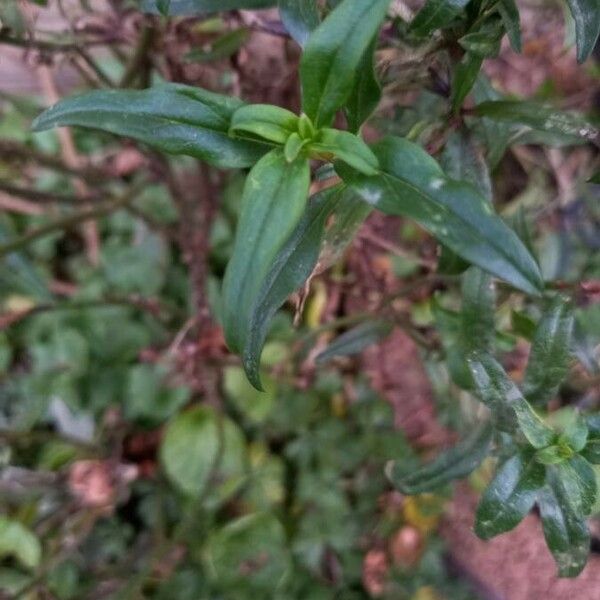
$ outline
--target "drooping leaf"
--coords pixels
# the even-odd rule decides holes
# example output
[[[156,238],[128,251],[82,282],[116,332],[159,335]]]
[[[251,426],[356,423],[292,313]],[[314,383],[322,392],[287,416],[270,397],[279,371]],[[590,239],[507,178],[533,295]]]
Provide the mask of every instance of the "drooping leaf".
[[[324,158],[335,157],[341,160],[363,174],[370,175],[376,174],[379,166],[378,160],[371,150],[361,138],[349,132],[335,129],[324,128],[319,131],[314,139],[308,146],[309,150],[323,156]]]
[[[301,219],[306,203],[310,181],[310,173],[308,161],[299,157],[296,161],[288,164],[281,149],[275,149],[260,160],[250,172],[245,184],[240,217],[233,254],[226,271],[223,288],[223,325],[227,343],[232,351],[242,353],[245,348],[249,332],[252,312],[275,260]]]
[[[596,124],[582,115],[575,112],[560,111],[548,105],[527,101],[502,100],[484,102],[476,105],[473,110],[477,115],[500,121],[523,125],[544,133],[554,133],[565,136],[577,137],[594,142],[600,138],[600,130]]]
[[[484,208],[478,193],[472,186],[448,179],[438,164],[420,147],[404,139],[389,136],[371,147],[379,160],[381,174],[368,177],[340,165],[335,166],[342,178],[353,187],[366,201],[385,213],[411,217],[457,254],[472,263],[529,293],[537,294],[542,287],[541,278],[537,265],[518,238],[492,211]]]
[[[451,96],[451,104],[454,111],[458,111],[466,98],[473,88],[480,72],[483,62],[483,57],[467,51],[460,62],[456,64],[453,72]]]
[[[357,354],[369,346],[380,341],[390,333],[392,326],[389,322],[382,320],[376,320],[363,323],[352,328],[342,334],[329,344],[326,349],[315,358],[317,364],[322,364],[337,356],[349,356]]]
[[[520,14],[515,0],[499,0],[497,7],[498,11],[502,19],[504,27],[511,45],[514,51],[520,53],[522,50],[522,43],[520,21]]]
[[[456,446],[444,452],[435,460],[414,472],[407,474],[406,470],[401,461],[392,461],[386,465],[386,474],[394,486],[403,493],[412,495],[433,490],[442,486],[453,480],[467,476],[480,464],[487,455],[492,437],[492,427],[486,423],[478,427],[460,443]]]
[[[540,488],[545,484],[545,468],[531,456],[527,457],[519,453],[506,460],[498,469],[493,479],[485,491],[479,503],[476,514],[475,531],[480,538],[487,539],[508,531],[517,526],[533,507]]]
[[[260,143],[230,138],[229,133],[230,121],[233,113],[244,104],[238,99],[213,93],[199,88],[176,84],[168,84],[141,91],[107,90],[95,91],[63,100],[40,115],[31,125],[36,132],[55,127],[74,125],[101,130],[135,139],[164,152],[194,156],[216,166],[227,168],[240,168],[252,165],[270,148]]]
[[[577,60],[581,63],[585,61],[593,51],[598,39],[600,32],[600,9],[597,0],[566,0],[575,23],[577,50]]]
[[[298,117],[289,110],[268,104],[254,104],[240,107],[233,114],[231,118],[230,132],[242,137],[247,134],[279,144],[285,144],[289,136],[297,131],[298,125]]]
[[[260,375],[259,370],[261,353],[271,320],[288,296],[302,285],[310,275],[318,259],[327,219],[345,196],[352,193],[340,186],[322,192],[311,199],[302,218],[291,235],[274,257],[257,293],[256,298],[248,313],[248,329],[246,341],[243,351],[243,363],[248,378],[257,389],[261,389]]]
[[[494,319],[496,298],[494,285],[491,276],[480,269],[472,267],[463,275],[462,290],[461,323],[461,335],[465,349],[469,351],[486,351],[490,352],[493,350],[495,335],[495,326]]]
[[[570,346],[574,323],[574,316],[572,307],[566,299],[558,297],[553,299],[545,311],[538,325],[533,339],[532,346],[523,384],[523,392],[527,400],[537,405],[544,405],[555,396],[559,386],[567,374],[571,356]]]
[[[427,0],[425,4],[410,23],[409,31],[415,35],[421,37],[426,37],[430,35],[438,29],[450,25],[455,18],[459,16],[470,0]]]
[[[276,5],[277,0],[141,0],[141,11],[158,14],[175,15],[201,15],[230,10],[241,9],[262,9],[271,7]]]
[[[377,35],[364,54],[358,67],[351,93],[345,105],[346,116],[349,130],[354,133],[357,133],[362,125],[372,114],[381,100],[382,90],[375,71],[375,50],[377,46]]]
[[[557,564],[559,575],[563,577],[576,577],[583,569],[587,562],[590,545],[590,535],[584,517],[575,513],[567,500],[563,489],[555,474],[549,472],[548,483],[539,494],[538,503],[546,542]]]
[[[356,71],[371,42],[377,33],[386,13],[390,0],[364,0],[360,2],[353,0],[343,0],[314,31],[307,42],[300,66],[300,73],[303,96],[302,104],[303,110],[314,122],[317,127],[330,126],[336,112],[344,106],[353,89]]]
[[[238,477],[244,474],[246,460],[243,436],[237,426],[225,416],[219,415],[209,406],[200,406],[180,414],[169,423],[160,450],[161,461],[167,475],[177,488],[189,495],[196,497],[200,496],[211,482],[213,476],[216,482]]]
[[[538,416],[523,397],[519,389],[508,376],[500,364],[490,355],[484,352],[475,352],[468,359],[477,394],[481,401],[491,409],[499,429],[509,432],[514,432],[517,425],[531,445],[536,449],[548,447],[554,440],[554,433]]]
[[[285,27],[292,37],[300,46],[304,47],[311,33],[320,24],[320,17],[316,0],[280,0],[278,2],[281,19]]]

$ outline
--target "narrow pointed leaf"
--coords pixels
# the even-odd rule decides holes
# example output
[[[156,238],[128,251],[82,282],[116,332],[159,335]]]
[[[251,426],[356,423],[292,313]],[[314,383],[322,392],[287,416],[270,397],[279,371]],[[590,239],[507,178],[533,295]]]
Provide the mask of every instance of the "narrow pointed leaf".
[[[249,380],[257,389],[261,389],[260,374],[260,357],[272,318],[290,294],[302,286],[311,273],[318,259],[327,219],[336,209],[348,191],[341,186],[323,191],[311,199],[303,216],[292,233],[273,259],[248,314],[248,331],[242,355],[244,367]]]
[[[377,33],[387,11],[390,0],[343,0],[314,31],[307,42],[300,66],[300,73],[303,96],[303,110],[314,122],[317,127],[329,126],[332,122],[336,112],[343,107],[352,92],[356,71],[370,43]]]
[[[458,111],[473,88],[480,73],[483,62],[483,57],[469,52],[466,52],[462,59],[455,67],[453,74],[452,81],[451,104],[454,111]]]
[[[496,297],[494,285],[490,275],[478,268],[472,267],[463,275],[462,292],[461,323],[461,337],[465,348],[469,351],[475,351],[479,350],[488,351],[493,351],[495,335],[495,327],[494,318]]]
[[[226,271],[223,290],[223,324],[227,343],[232,351],[241,353],[246,344],[251,312],[277,255],[285,244],[302,217],[306,203],[310,181],[309,162],[304,158],[288,164],[281,150],[275,149],[261,159],[250,172],[246,180],[233,254]]]
[[[418,146],[404,139],[393,137],[387,137],[371,147],[379,160],[381,173],[375,176],[368,177],[340,165],[335,166],[340,176],[356,190],[366,201],[385,213],[412,218],[458,255],[492,274],[529,293],[537,294],[542,286],[541,276],[537,265],[519,239],[490,208],[485,208],[477,191],[470,185],[448,179],[436,161]]]
[[[372,151],[361,138],[348,132],[334,129],[325,128],[319,131],[315,139],[311,142],[309,147],[310,151],[321,155],[326,158],[329,156],[338,158],[358,171],[367,175],[373,175],[377,173],[379,163],[377,158]]]
[[[500,466],[491,482],[485,491],[479,503],[476,514],[475,531],[480,538],[487,539],[511,530],[518,525],[534,506],[539,489],[545,484],[545,468],[531,457],[527,458],[521,454],[516,454],[507,460]]]
[[[598,39],[600,32],[600,8],[597,0],[566,0],[575,23],[577,51],[577,60],[581,63],[585,61],[593,51]]]
[[[540,132],[582,139],[596,143],[600,138],[600,130],[598,125],[583,115],[575,112],[561,111],[551,106],[535,102],[511,100],[486,101],[476,105],[473,110],[478,116],[487,117],[499,121],[523,125]]]
[[[358,132],[365,121],[370,117],[377,107],[381,99],[382,91],[375,70],[375,50],[377,46],[377,36],[375,37],[364,54],[358,67],[351,93],[345,105],[346,116],[349,130],[354,133]]]
[[[500,0],[498,4],[498,11],[502,19],[504,27],[511,45],[514,51],[520,53],[522,50],[522,43],[520,23],[520,14],[515,0]]]
[[[550,304],[545,311],[535,333],[523,384],[523,391],[527,400],[537,405],[544,405],[556,395],[559,385],[567,375],[571,358],[571,352],[570,348],[574,322],[574,317],[572,307],[566,299],[557,296]]]
[[[430,35],[436,30],[449,25],[458,16],[459,16],[470,0],[427,0],[423,8],[419,11],[410,24],[409,31],[413,34],[420,37],[425,37]]]
[[[555,475],[550,474],[548,484],[541,492],[538,499],[538,503],[546,542],[556,561],[559,575],[563,577],[576,577],[583,569],[587,562],[590,546],[590,535],[584,517],[575,513],[565,497],[565,493]]]
[[[367,347],[380,341],[388,335],[392,329],[392,324],[382,319],[363,323],[352,328],[340,335],[328,345],[326,349],[315,358],[317,364],[322,364],[335,357],[340,356],[350,356],[358,354],[363,351]]]
[[[63,100],[40,115],[31,125],[35,131],[64,126],[79,126],[96,129],[131,138],[168,153],[190,155],[222,168],[242,168],[253,164],[270,148],[264,144],[231,138],[228,133],[232,114],[244,104],[239,100],[190,86],[171,84],[140,91],[110,90],[95,91]]]
[[[582,456],[591,463],[596,465],[600,464],[600,415],[591,415],[586,420],[588,428],[588,437],[584,448],[581,453]]]
[[[230,10],[241,9],[262,9],[271,7],[276,5],[276,0],[142,0],[141,5],[141,11],[158,14],[177,15],[201,15]],[[164,6],[163,10],[160,9]]]
[[[279,10],[282,21],[285,27],[292,37],[300,46],[304,47],[312,31],[319,25],[320,21],[317,0],[279,0]]]
[[[433,490],[442,486],[453,480],[462,478],[470,474],[483,460],[487,456],[492,437],[492,427],[488,424],[483,424],[477,428],[466,438],[456,446],[442,453],[438,458],[413,473],[406,474],[405,469],[401,462],[391,461],[386,467],[386,474],[394,486],[403,493],[412,495]]]
[[[533,410],[524,398],[516,385],[510,379],[500,364],[489,354],[482,352],[476,352],[469,357],[468,361],[478,397],[489,407],[497,420],[497,425],[502,431],[513,432],[517,425],[531,445],[537,449],[551,445],[555,437],[554,433]]]
[[[243,137],[248,134],[279,144],[285,144],[289,136],[297,131],[298,117],[289,110],[272,105],[264,104],[244,105],[234,112],[231,118],[230,132]]]

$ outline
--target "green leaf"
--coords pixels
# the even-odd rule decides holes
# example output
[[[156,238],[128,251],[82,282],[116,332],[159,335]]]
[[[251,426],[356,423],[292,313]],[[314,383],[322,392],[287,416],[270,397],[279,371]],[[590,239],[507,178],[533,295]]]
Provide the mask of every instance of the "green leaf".
[[[548,305],[537,327],[533,340],[529,359],[523,382],[523,393],[527,400],[537,405],[544,405],[556,395],[559,386],[567,374],[571,357],[570,346],[574,323],[574,316],[571,304],[565,299],[561,297],[555,297]]]
[[[383,320],[375,320],[360,324],[350,329],[339,336],[332,342],[315,359],[317,364],[322,364],[335,357],[340,356],[349,356],[357,354],[361,352],[367,347],[378,342],[387,336],[392,331],[392,324]]]
[[[287,162],[281,150],[275,149],[261,159],[250,172],[245,183],[240,220],[239,220],[233,254],[226,271],[223,289],[223,323],[227,344],[233,352],[241,353],[245,348],[253,310],[265,281],[272,269],[273,263],[299,222],[305,209],[310,181],[310,171],[307,159],[299,158],[291,164]]]
[[[495,324],[494,320],[496,296],[493,282],[490,276],[480,269],[472,267],[463,275],[462,288],[461,329],[461,336],[466,351],[493,351],[495,336]]]
[[[42,549],[40,542],[36,535],[18,521],[12,520],[5,516],[0,516],[0,558],[4,558],[8,556],[14,557],[25,567],[29,569],[35,569],[39,564],[41,559]]]
[[[537,449],[546,447],[552,444],[555,436],[553,431],[543,422],[526,401],[517,387],[508,376],[500,364],[490,355],[484,352],[476,352],[469,357],[468,361],[478,396],[491,410],[497,421],[498,428],[504,431],[513,432],[517,424],[531,445]]]
[[[409,32],[420,37],[426,37],[430,35],[438,29],[449,26],[455,18],[459,16],[470,0],[427,0],[423,7],[411,22],[409,28]]]
[[[577,50],[577,58],[578,62],[583,63],[591,54],[597,42],[600,32],[600,9],[597,0],[566,0],[575,23]]]
[[[281,145],[285,144],[291,134],[297,132],[298,126],[298,117],[289,110],[272,105],[264,104],[244,105],[234,112],[231,119],[230,132],[238,135],[249,134]]]
[[[526,126],[534,130],[546,133],[551,133],[584,139],[593,142],[599,139],[600,131],[596,125],[584,116],[575,112],[560,111],[550,106],[540,103],[511,100],[486,101],[476,105],[473,110],[478,116],[487,117],[492,119]]]
[[[514,51],[520,53],[522,50],[522,43],[520,21],[520,14],[515,0],[499,0],[497,7],[499,13],[502,19],[504,27],[511,45]]]
[[[497,56],[500,50],[502,36],[504,32],[501,18],[495,15],[488,19],[474,31],[468,33],[459,39],[458,42],[467,52],[474,56],[485,58],[489,58]]]
[[[516,235],[490,209],[486,209],[478,192],[470,185],[448,179],[438,164],[420,147],[404,139],[393,137],[387,137],[371,147],[379,160],[381,172],[378,176],[367,177],[340,165],[335,166],[341,177],[355,189],[366,201],[386,214],[405,216],[412,218],[458,255],[494,275],[529,293],[537,294],[543,285],[537,265]]]
[[[332,122],[336,112],[343,107],[353,90],[356,72],[369,45],[377,33],[381,23],[385,17],[390,0],[363,0],[359,2],[352,0],[343,0],[314,31],[307,42],[300,66],[303,99],[302,104],[303,110],[314,122],[317,127],[329,126]]]
[[[204,48],[194,48],[183,57],[186,62],[208,62],[230,57],[240,49],[246,42],[250,35],[249,29],[244,28],[240,28],[225,33],[210,44],[208,49]]]
[[[308,147],[309,152],[321,156],[327,160],[331,157],[335,157],[341,160],[358,171],[366,175],[373,175],[377,173],[379,164],[377,158],[363,140],[354,134],[344,131],[334,129],[324,128],[319,131],[313,141],[311,141]]]
[[[588,436],[586,444],[584,448],[581,452],[582,456],[591,463],[596,465],[600,464],[600,415],[595,415],[587,416],[586,422],[588,429]]]
[[[284,146],[284,154],[287,162],[290,163],[294,161],[299,156],[301,151],[310,143],[310,140],[306,139],[303,140],[298,133],[292,133],[288,138]]]
[[[243,104],[240,100],[193,87],[176,84],[169,84],[141,91],[101,90],[63,100],[40,115],[31,125],[36,132],[55,127],[74,125],[96,129],[131,138],[168,153],[190,155],[222,168],[240,168],[252,165],[268,150],[268,146],[250,141],[233,139],[228,135],[231,117]]]
[[[233,591],[241,589],[253,591],[260,598],[273,597],[290,567],[290,558],[287,550],[286,533],[282,525],[276,517],[267,513],[254,513],[231,521],[211,534],[206,543],[206,551],[207,573],[222,586]],[[222,597],[233,598],[249,597],[233,593]]]
[[[278,4],[281,19],[285,27],[292,37],[300,46],[304,47],[311,33],[320,24],[320,18],[316,0],[279,0]]]
[[[407,474],[401,461],[390,461],[386,466],[386,474],[394,486],[402,493],[412,495],[433,490],[442,486],[453,480],[462,478],[470,474],[484,459],[487,455],[492,437],[492,427],[488,424],[483,424],[478,427],[458,445],[444,452],[437,458],[417,471]]]
[[[166,6],[163,0],[142,0],[140,9],[144,12],[148,12],[157,14],[178,15],[202,15],[217,12],[239,9],[259,9],[268,8],[276,5],[276,0],[166,0]],[[162,6],[165,10],[160,10]]]
[[[243,363],[248,378],[257,389],[261,389],[259,368],[261,354],[271,320],[288,296],[302,285],[310,275],[318,259],[326,221],[344,197],[353,193],[339,186],[327,190],[311,198],[305,213],[293,232],[274,257],[262,281],[254,302],[249,308],[245,344],[243,348]]]
[[[364,122],[370,117],[377,107],[381,99],[382,91],[375,70],[375,52],[377,45],[377,35],[364,54],[358,67],[353,87],[345,106],[346,115],[348,127],[351,132],[357,133]]]
[[[531,457],[526,457],[521,454],[516,454],[507,460],[500,466],[491,482],[485,491],[478,505],[475,521],[475,532],[481,539],[489,539],[497,535],[511,530],[518,525],[534,506],[539,489],[545,484],[545,468]]]
[[[584,518],[573,511],[571,505],[566,499],[564,490],[554,473],[549,473],[548,484],[541,492],[538,498],[538,503],[546,542],[553,555],[558,567],[560,577],[576,577],[584,568],[588,558],[590,543],[590,535]]]
[[[482,67],[483,61],[483,57],[479,55],[468,52],[466,52],[460,62],[456,64],[453,72],[451,98],[451,104],[454,111],[458,111],[475,84]]]
[[[570,459],[551,466],[549,469],[556,474],[556,486],[561,486],[564,491],[564,498],[570,505],[575,513],[581,515],[589,515],[595,503],[597,495],[597,485],[595,473],[593,468],[587,460],[579,455],[575,455]]]
[[[574,452],[580,452],[586,446],[589,434],[589,430],[587,421],[578,411],[574,410],[569,412],[569,419],[560,436],[560,441],[568,445],[569,448]]]
[[[160,450],[161,461],[167,475],[176,487],[190,496],[199,497],[211,483],[241,477],[245,471],[245,446],[242,434],[234,423],[208,406],[199,406],[179,415],[169,423]]]

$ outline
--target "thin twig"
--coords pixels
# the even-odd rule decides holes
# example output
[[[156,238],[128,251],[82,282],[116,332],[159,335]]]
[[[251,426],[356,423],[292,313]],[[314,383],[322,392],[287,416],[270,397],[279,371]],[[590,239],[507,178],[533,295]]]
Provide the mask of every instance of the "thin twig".
[[[130,87],[133,82],[139,77],[142,72],[142,68],[148,59],[148,54],[154,38],[155,29],[150,23],[144,23],[143,27],[141,32],[135,49],[130,61],[126,66],[124,73],[118,85],[119,88],[125,88]]]

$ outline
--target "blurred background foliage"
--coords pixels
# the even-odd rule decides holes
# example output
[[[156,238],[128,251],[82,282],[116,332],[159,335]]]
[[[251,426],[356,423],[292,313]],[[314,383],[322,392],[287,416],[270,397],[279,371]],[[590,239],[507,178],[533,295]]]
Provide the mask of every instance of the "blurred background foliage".
[[[453,556],[453,541],[440,537],[439,525],[451,502],[452,489],[408,498],[394,492],[384,476],[384,464],[393,458],[410,469],[470,428],[474,409],[460,356],[460,294],[453,260],[436,270],[436,244],[415,225],[391,218],[369,218],[348,250],[350,239],[370,211],[361,205],[327,240],[329,268],[277,316],[262,362],[267,393],[258,393],[247,383],[239,363],[227,353],[218,325],[220,280],[231,251],[243,177],[226,175],[183,157],[166,158],[128,142],[87,130],[30,134],[31,119],[60,96],[91,87],[140,87],[163,80],[184,82],[297,108],[296,69],[298,51],[273,13],[246,12],[178,19],[143,16],[132,1],[3,1],[0,7],[0,307],[0,596],[9,598],[312,599],[405,598],[415,600],[493,598],[481,575]],[[378,53],[378,68],[386,84],[384,100],[365,135],[392,132],[422,143],[455,178],[471,178],[494,197],[497,208],[536,252],[547,280],[556,280],[577,299],[576,365],[553,403],[553,419],[568,418],[574,406],[596,411],[600,400],[598,345],[600,338],[600,215],[598,186],[589,182],[597,168],[596,147],[562,133],[464,114],[461,120],[448,120],[448,71],[436,47],[405,27],[416,6],[397,2]],[[519,58],[506,46],[475,83],[477,101],[515,93],[592,113],[597,107],[598,64],[575,67],[568,18],[565,42],[559,6],[524,8],[525,53]],[[539,312],[520,297],[500,289],[495,342],[513,377],[520,378]],[[359,352],[382,340],[398,357],[397,372],[425,371],[416,387],[392,399],[376,355],[362,361]],[[383,306],[403,333],[400,339],[371,315]],[[480,491],[491,475],[485,463],[471,478],[468,493]],[[426,415],[415,430],[406,411]],[[554,63],[547,48],[559,49],[560,61]],[[348,332],[329,347],[334,332]]]

